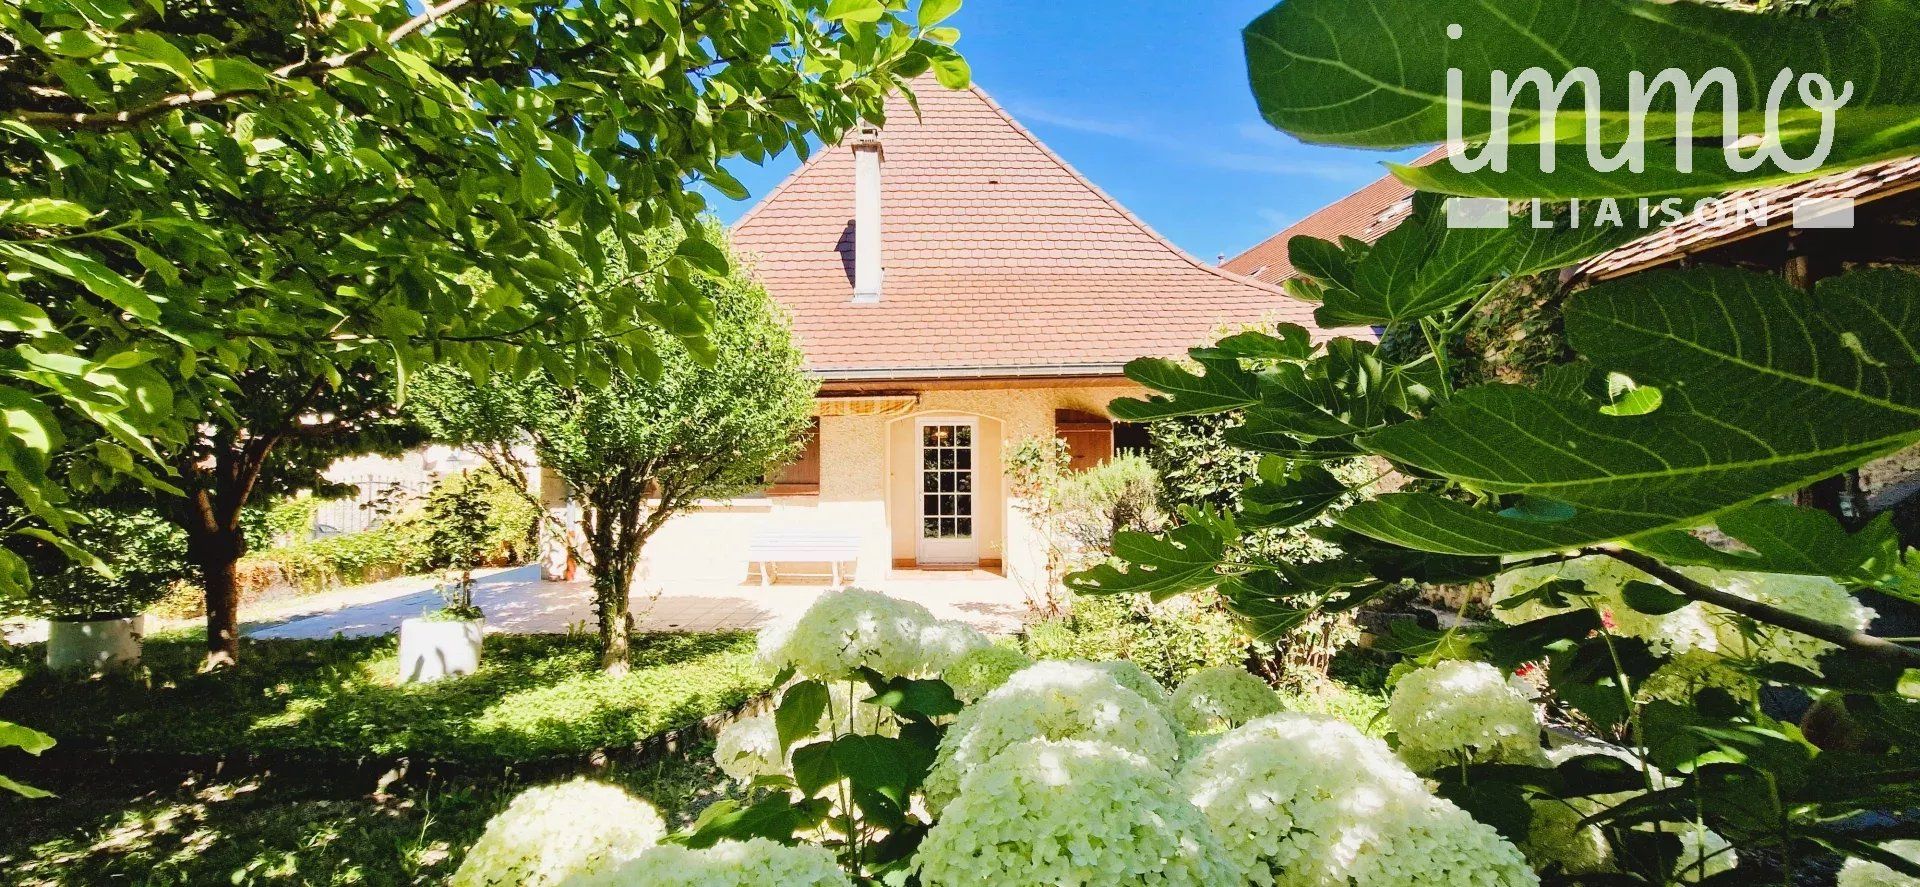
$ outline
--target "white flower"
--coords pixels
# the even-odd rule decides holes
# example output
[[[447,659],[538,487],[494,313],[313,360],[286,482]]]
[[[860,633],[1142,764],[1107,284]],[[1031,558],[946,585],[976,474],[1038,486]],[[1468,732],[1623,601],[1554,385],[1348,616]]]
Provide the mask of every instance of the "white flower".
[[[788,762],[780,747],[776,725],[772,717],[767,715],[758,715],[738,720],[721,731],[716,740],[714,755],[715,762],[726,775],[742,783],[750,782],[758,776],[782,774],[788,772]]]
[[[1135,692],[1154,705],[1178,732],[1182,732],[1176,716],[1172,695],[1159,681],[1132,662],[1124,660],[1111,660],[1090,663],[1106,673],[1122,686]]]
[[[521,792],[504,811],[490,819],[481,838],[472,846],[450,883],[454,887],[544,887],[563,883],[566,879],[604,872],[655,845],[666,832],[664,822],[652,806],[611,785],[580,779],[569,782],[537,787]]]
[[[1920,887],[1920,879],[1902,874],[1883,864],[1849,856],[1839,871],[1836,887]],[[1920,863],[1920,840],[1897,840],[1881,844],[1881,849],[1912,862]]]
[[[1212,732],[1241,725],[1257,718],[1283,711],[1284,705],[1278,694],[1264,681],[1241,668],[1228,666],[1215,666],[1196,671],[1178,686],[1172,694],[1172,707],[1180,725],[1195,733]]]
[[[1247,883],[1293,887],[1456,885],[1478,887],[1520,887],[1539,883],[1520,852],[1491,829],[1450,803],[1433,796],[1424,783],[1382,741],[1366,737],[1349,724],[1327,716],[1283,713],[1260,718],[1221,736],[1186,765],[1179,778],[1184,791],[1211,823]]]
[[[1399,753],[1416,771],[1425,772],[1464,760],[1472,762],[1537,763],[1541,761],[1540,730],[1529,688],[1518,678],[1507,676],[1488,663],[1448,660],[1407,673],[1396,685],[1386,713],[1397,735]]]
[[[1706,686],[1720,686],[1745,695],[1757,690],[1759,684],[1727,666],[1740,663],[1785,662],[1817,671],[1817,658],[1834,647],[1830,644],[1793,631],[1758,624],[1722,608],[1694,602],[1662,615],[1641,614],[1625,603],[1625,590],[1632,581],[1659,585],[1654,578],[1612,558],[1596,555],[1556,564],[1510,571],[1495,579],[1495,614],[1504,621],[1515,624],[1566,611],[1536,600],[1514,605],[1502,605],[1555,579],[1578,580],[1612,621],[1614,632],[1647,640],[1657,651],[1676,655],[1668,675],[1657,674],[1648,681],[1647,696],[1673,699]],[[1680,571],[1691,578],[1732,594],[1854,630],[1863,630],[1875,614],[1834,581],[1824,577],[1719,570],[1701,567],[1680,567]],[[1568,598],[1569,606],[1584,606],[1582,601]]]
[[[1012,745],[1030,739],[1082,739],[1109,743],[1142,754],[1162,768],[1171,768],[1180,753],[1177,736],[1156,708],[1138,694],[1119,685],[1107,672],[1086,663],[1040,662],[1021,671],[958,715],[942,742],[935,762],[923,785],[928,809],[937,814],[955,797],[966,774]]]
[[[1010,747],[966,776],[956,799],[926,837],[917,858],[921,882],[929,887],[965,885],[1151,885],[1207,887],[1233,883],[1236,875],[1219,842],[1198,811],[1179,797],[1172,779],[1164,770],[1137,754],[1098,742],[1033,740]]]
[[[922,672],[929,675],[942,675],[955,663],[970,653],[991,646],[990,640],[979,631],[962,622],[950,620],[940,620],[921,629]]]
[[[793,668],[798,675],[825,680],[843,680],[864,666],[889,677],[928,674],[933,660],[948,661],[954,645],[967,642],[958,632],[934,627],[940,624],[924,606],[869,590],[851,588],[823,593],[799,618],[762,630],[759,641],[760,659],[774,669]],[[930,654],[926,643],[934,640],[940,646]]]
[[[569,881],[565,887],[769,887],[850,887],[851,882],[828,850],[814,845],[787,846],[762,838],[753,838],[742,842],[722,841],[709,848],[696,850],[676,845],[657,845],[609,872]]]
[[[1012,675],[1032,664],[1032,660],[1017,650],[1000,646],[988,646],[973,650],[962,656],[943,672],[943,677],[953,689],[957,698],[964,702],[973,702],[1005,683]]]

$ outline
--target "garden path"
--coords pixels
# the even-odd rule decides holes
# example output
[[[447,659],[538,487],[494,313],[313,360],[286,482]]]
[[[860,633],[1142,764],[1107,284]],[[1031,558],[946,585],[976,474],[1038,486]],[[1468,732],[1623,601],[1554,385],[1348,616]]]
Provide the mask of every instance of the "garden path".
[[[766,588],[754,583],[695,582],[675,583],[671,590],[636,587],[633,608],[637,625],[643,631],[708,631],[756,629],[776,619],[803,611],[828,586],[780,583]],[[1025,593],[1016,581],[985,571],[928,571],[894,570],[884,582],[864,583],[886,593],[920,602],[942,618],[960,619],[991,635],[1015,632],[1034,613]],[[493,573],[476,580],[474,599],[487,615],[489,632],[554,633],[592,626],[591,594],[586,582],[542,582],[537,564]],[[375,635],[396,631],[401,621],[439,606],[441,598],[425,584],[379,600],[365,600],[252,628],[246,633],[253,638],[315,638]]]

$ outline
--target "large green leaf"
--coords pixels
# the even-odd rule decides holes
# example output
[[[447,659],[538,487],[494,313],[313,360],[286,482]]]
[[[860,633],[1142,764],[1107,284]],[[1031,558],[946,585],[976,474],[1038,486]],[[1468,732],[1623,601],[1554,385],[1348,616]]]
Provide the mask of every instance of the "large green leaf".
[[[1067,584],[1076,591],[1089,594],[1145,593],[1160,601],[1176,594],[1213,587],[1221,578],[1219,567],[1226,556],[1228,542],[1238,538],[1238,530],[1230,517],[1190,507],[1182,512],[1186,522],[1162,536],[1125,530],[1115,535],[1112,555],[1126,567],[1104,564],[1067,576]]]
[[[1862,0],[1832,17],[1757,15],[1699,3],[1657,3],[1646,0],[1487,0],[1475,3],[1436,3],[1429,0],[1287,0],[1256,20],[1244,32],[1250,78],[1263,115],[1272,125],[1310,142],[1389,148],[1447,141],[1448,70],[1461,72],[1461,139],[1479,143],[1494,131],[1492,74],[1501,70],[1514,79],[1537,67],[1559,82],[1570,70],[1590,69],[1599,85],[1594,122],[1608,157],[1630,136],[1630,77],[1678,69],[1697,82],[1715,68],[1724,69],[1738,86],[1741,133],[1763,132],[1762,109],[1780,71],[1825,73],[1837,93],[1850,80],[1852,99],[1838,114],[1833,149],[1819,172],[1912,153],[1920,141],[1920,73],[1906,61],[1920,55],[1920,9],[1906,0]],[[1586,132],[1586,98],[1576,86],[1553,118],[1561,147],[1553,173],[1543,173],[1535,146],[1543,139],[1537,92],[1527,90],[1504,129],[1512,144],[1507,172],[1463,174],[1446,164],[1397,171],[1418,187],[1453,193],[1542,198],[1709,193],[1798,176],[1769,163],[1747,174],[1730,168],[1720,150],[1695,148],[1692,173],[1676,174],[1674,90],[1660,90],[1643,119],[1649,147],[1646,171],[1595,172],[1575,143]],[[1818,134],[1819,118],[1791,88],[1781,106],[1780,133],[1792,157],[1805,157]],[[1704,140],[1721,137],[1720,93],[1710,92],[1689,128]]]
[[[1825,576],[1865,585],[1893,586],[1889,581],[1900,563],[1900,543],[1889,513],[1883,513],[1856,533],[1848,533],[1833,515],[1817,509],[1797,507],[1774,499],[1723,514],[1717,521],[1718,530],[1744,544],[1743,550],[1726,550],[1709,545],[1690,533],[1670,529],[1631,540],[1634,548],[1672,564],[1688,564],[1743,571]]]
[[[1610,415],[1596,401],[1503,384],[1464,390],[1428,418],[1393,426],[1363,439],[1370,450],[1486,494],[1525,495],[1535,506],[1497,513],[1428,493],[1391,494],[1342,512],[1341,524],[1383,540],[1430,551],[1485,555],[1556,550],[1708,523],[1715,515],[1837,473],[1920,439],[1920,276],[1885,270],[1862,271],[1825,281],[1809,296],[1771,276],[1726,269],[1698,269],[1686,272],[1654,272],[1592,288],[1576,296],[1566,312],[1570,343],[1593,364],[1663,390],[1661,407],[1640,415]]]
[[[1562,267],[1628,242],[1646,231],[1635,214],[1625,218],[1626,225],[1572,224],[1570,218],[1541,219],[1538,228],[1532,216],[1515,217],[1501,228],[1456,227],[1449,225],[1442,198],[1417,194],[1414,213],[1372,246],[1355,242],[1345,248],[1299,236],[1289,243],[1289,253],[1309,262],[1323,303],[1314,316],[1324,327],[1402,324],[1446,311],[1479,297],[1501,281]]]

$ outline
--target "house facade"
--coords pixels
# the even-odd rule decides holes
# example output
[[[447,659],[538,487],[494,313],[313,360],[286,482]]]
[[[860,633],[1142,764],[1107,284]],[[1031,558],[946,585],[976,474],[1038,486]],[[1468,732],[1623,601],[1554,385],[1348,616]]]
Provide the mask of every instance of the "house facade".
[[[840,580],[877,585],[898,570],[969,567],[1002,573],[1025,584],[1044,580],[1044,548],[1020,500],[1009,492],[1002,455],[1023,439],[1059,435],[1082,467],[1144,441],[1143,431],[1109,421],[1107,403],[1142,391],[1123,377],[1125,362],[1144,355],[1177,356],[1229,325],[1287,321],[1312,327],[1311,306],[1291,299],[1280,288],[1202,263],[1161,237],[1063,161],[978,88],[954,92],[927,82],[918,90],[919,114],[896,97],[884,128],[867,127],[814,155],[733,227],[733,248],[789,313],[810,370],[821,382],[808,453],[773,481],[764,496],[714,503],[672,522],[649,545],[642,587],[692,580],[758,582],[761,552],[783,540],[844,539],[858,551]],[[774,565],[775,577],[831,572],[797,557]]]

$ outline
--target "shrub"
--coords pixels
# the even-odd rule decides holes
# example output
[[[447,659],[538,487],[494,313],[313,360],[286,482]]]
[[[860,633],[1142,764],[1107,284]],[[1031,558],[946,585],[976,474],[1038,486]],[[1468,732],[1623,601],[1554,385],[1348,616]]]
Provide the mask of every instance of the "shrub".
[[[711,847],[697,850],[673,845],[651,847],[636,858],[600,876],[592,876],[569,882],[570,887],[766,887],[851,887],[851,882],[838,866],[831,852],[815,846],[786,846],[760,837],[741,841],[722,841]]]
[[[95,508],[84,512],[87,523],[76,525],[70,538],[79,546],[102,557],[113,576],[76,561],[51,544],[29,536],[13,535],[6,537],[6,546],[28,562],[35,581],[25,596],[12,598],[0,596],[0,615],[18,615],[45,618],[87,619],[134,616],[165,598],[175,586],[192,580],[196,573],[186,558],[186,535],[156,513],[148,510]]]
[[[1126,660],[1134,663],[1164,685],[1176,685],[1192,673],[1206,667],[1243,665],[1251,648],[1243,629],[1219,604],[1216,597],[1198,595],[1157,605],[1143,598],[1074,596],[1068,613],[1034,623],[1027,628],[1022,643],[1028,655],[1038,659]]]
[[[1172,696],[1172,704],[1181,725],[1193,733],[1208,733],[1236,727],[1258,718],[1281,711],[1284,705],[1278,694],[1262,680],[1241,668],[1229,666],[1217,666],[1197,671],[1177,687]]]
[[[1399,754],[1418,772],[1471,763],[1507,763],[1534,764],[1542,762],[1541,729],[1534,710],[1533,691],[1523,682],[1486,663],[1452,660],[1412,670],[1397,682],[1387,712],[1395,731]]]

